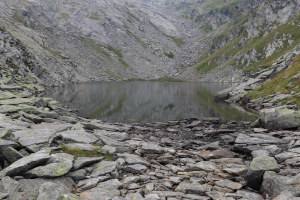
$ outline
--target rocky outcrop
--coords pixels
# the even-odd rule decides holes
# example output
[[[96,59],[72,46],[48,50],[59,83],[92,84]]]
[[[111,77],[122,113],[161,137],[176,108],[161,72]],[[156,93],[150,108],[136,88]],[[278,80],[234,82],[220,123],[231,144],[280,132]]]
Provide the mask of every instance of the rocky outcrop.
[[[269,109],[262,110],[260,113],[260,119],[262,123],[266,128],[271,129],[287,129],[296,128],[300,127],[300,111],[296,111],[288,108],[289,107],[283,106],[281,107],[280,107]]]

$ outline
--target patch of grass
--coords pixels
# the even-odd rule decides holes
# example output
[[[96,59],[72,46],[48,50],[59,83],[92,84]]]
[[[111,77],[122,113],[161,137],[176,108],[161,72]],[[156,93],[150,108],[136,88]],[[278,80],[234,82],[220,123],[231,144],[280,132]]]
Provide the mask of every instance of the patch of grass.
[[[212,31],[213,30],[212,25],[208,22],[204,24],[201,28],[201,30],[202,30],[206,33],[208,33]]]
[[[20,23],[23,23],[23,19],[21,15],[20,16],[19,12],[15,11],[12,17],[13,19]]]
[[[139,38],[130,31],[127,29],[126,32],[129,36],[133,37],[139,44],[145,48],[147,48],[148,47],[146,43],[145,43]]]
[[[124,69],[132,69],[131,66],[122,59],[118,59],[121,64],[122,65]]]
[[[139,18],[134,15],[130,13],[129,12],[129,16],[139,22],[141,21]]]
[[[169,35],[164,33],[163,35],[171,39],[178,47],[182,47],[183,44],[184,46],[184,42],[183,38],[177,38],[179,37]]]
[[[93,20],[97,20],[96,21],[100,20],[100,17],[96,14],[98,13],[92,13],[89,18]]]
[[[70,148],[65,145],[61,145],[61,148],[63,152],[70,154],[76,157],[97,157],[102,156],[102,154],[98,152],[101,150],[101,147],[97,148],[93,149],[95,150],[90,151],[82,150],[78,148]]]
[[[283,103],[281,104],[291,103],[300,106],[300,55],[294,59],[294,60],[291,66],[287,69],[281,73],[277,75],[270,81],[265,83],[261,86],[252,91],[247,94],[252,100],[271,95],[274,95],[278,93],[285,94],[293,94],[293,96],[287,99],[277,101]]]
[[[171,52],[168,53],[164,52],[164,53],[168,58],[173,59],[175,58],[175,55]]]
[[[110,51],[114,53],[114,54],[118,56],[118,58],[121,58],[119,59],[123,58],[123,54],[122,54],[121,50],[115,48],[109,45],[106,47],[109,51]]]
[[[77,158],[78,157],[105,157],[107,161],[108,160],[114,161],[115,159],[115,157],[108,152],[109,151],[103,152],[101,149],[101,147],[95,148],[94,150],[90,151],[82,150],[78,148],[69,148],[65,145],[61,145],[61,147],[62,151],[71,155],[72,155]]]
[[[80,39],[84,44],[86,46],[92,49],[98,54],[100,58],[104,57],[106,59],[111,61],[111,59],[110,55],[106,52],[103,46],[97,43],[97,42],[90,38],[84,37],[80,37]]]

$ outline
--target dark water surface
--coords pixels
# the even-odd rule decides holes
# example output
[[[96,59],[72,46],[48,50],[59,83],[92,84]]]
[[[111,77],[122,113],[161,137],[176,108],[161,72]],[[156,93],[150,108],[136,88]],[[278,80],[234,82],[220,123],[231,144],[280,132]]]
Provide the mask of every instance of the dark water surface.
[[[80,115],[89,118],[94,118],[112,122],[147,122],[176,120],[188,118],[219,117],[225,121],[234,120],[248,120],[252,121],[255,117],[251,116],[240,108],[235,106],[224,103],[215,103],[212,96],[219,91],[228,87],[230,85],[225,85],[214,83],[167,82],[143,82],[136,81],[132,82],[102,82],[84,83],[68,85],[60,88],[55,88],[46,95],[52,97],[62,103],[68,105],[74,109],[78,109]]]

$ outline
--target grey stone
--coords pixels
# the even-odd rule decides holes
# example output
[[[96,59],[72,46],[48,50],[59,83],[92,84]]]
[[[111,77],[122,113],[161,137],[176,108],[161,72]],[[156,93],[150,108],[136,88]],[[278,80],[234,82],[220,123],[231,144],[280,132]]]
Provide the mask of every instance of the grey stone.
[[[3,151],[2,153],[7,160],[11,163],[12,163],[24,157],[23,156],[23,155],[18,152],[18,151],[11,147],[6,147],[8,148],[5,148],[1,151]]]
[[[74,194],[64,194],[60,196],[59,196],[57,200],[84,200],[82,199],[78,196]]]
[[[298,177],[294,177],[282,176],[278,175],[274,172],[270,171],[266,171],[263,177],[263,181],[261,189],[261,190],[265,197],[266,196],[268,195],[271,198],[273,198],[279,195],[284,191],[288,191],[292,193],[294,195],[298,195],[300,192],[300,178]]]
[[[68,131],[65,131],[57,134],[65,141],[68,141],[75,142],[91,144],[92,143],[96,143],[98,140],[98,138],[92,134],[87,132],[83,130],[72,130]]]
[[[143,200],[144,199],[142,195],[139,193],[130,193],[126,195],[125,200]]]
[[[205,194],[208,190],[207,188],[196,182],[191,183],[187,182],[182,182],[176,187],[175,191],[177,192],[181,192],[191,194],[205,195]]]
[[[244,134],[239,134],[235,141],[236,144],[246,144],[250,145],[265,144],[282,144],[286,143],[286,142],[280,139],[276,138],[275,137],[264,134],[250,134],[249,136]]]
[[[101,135],[103,135],[112,139],[119,141],[124,141],[128,139],[129,137],[129,135],[125,132],[115,132],[104,130],[97,130],[93,133],[98,136]]]
[[[140,164],[148,166],[150,165],[150,163],[139,156],[138,155],[125,153],[126,154],[118,154],[118,157],[124,158],[124,160],[125,160],[127,164],[132,165],[136,164]]]
[[[82,180],[86,178],[87,172],[85,169],[81,169],[73,172],[69,172],[66,176],[71,177],[74,181],[78,181]]]
[[[156,144],[150,143],[143,143],[141,147],[141,153],[144,154],[160,154],[165,152],[164,148]]]
[[[58,199],[58,197],[67,192],[67,189],[63,186],[65,185],[48,182],[46,182],[41,185],[39,189],[39,194],[36,200],[49,200]]]
[[[271,129],[287,129],[300,127],[300,111],[296,111],[288,108],[286,106],[282,106],[280,107],[279,107],[268,109],[261,110],[260,115],[260,119],[262,123],[266,128]]]
[[[131,173],[136,174],[140,174],[146,171],[147,169],[148,168],[144,165],[139,164],[135,164],[133,165],[128,165],[127,168],[126,166],[124,170]]]
[[[86,179],[78,182],[77,186],[81,188],[82,190],[86,190],[96,187],[99,182],[105,181],[109,179],[109,176],[107,175],[105,176],[104,176],[93,178]]]
[[[93,177],[103,176],[104,175],[109,174],[116,170],[117,166],[117,162],[109,161],[101,161],[100,163],[96,164],[95,163],[94,169],[90,176]]]
[[[221,181],[216,181],[215,183],[216,185],[224,188],[228,188],[234,190],[238,190],[242,188],[242,185],[239,183],[228,180],[219,180]]]
[[[257,157],[252,160],[251,164],[246,176],[247,184],[250,187],[254,189],[259,190],[260,187],[263,180],[263,176],[265,171],[275,171],[279,169],[279,167],[275,158],[267,156],[260,156],[262,157]]]
[[[111,179],[109,180],[108,180],[104,182],[99,183],[97,187],[109,190],[114,190],[119,189],[121,188],[123,184],[117,179]]]
[[[73,170],[77,170],[93,164],[101,161],[105,158],[103,157],[78,157],[74,162],[73,166]]]
[[[73,165],[74,158],[72,155],[64,153],[59,153],[55,154],[52,154],[49,160],[48,159],[48,164],[44,166],[40,166],[30,170],[24,174],[27,176],[34,177],[53,178],[62,176],[68,173],[71,169]]]
[[[203,161],[199,162],[195,164],[191,164],[189,163],[187,164],[189,172],[190,171],[203,171],[212,172],[216,170],[217,168],[215,163],[208,161]]]
[[[8,167],[4,169],[1,173],[2,175],[6,175],[11,176],[19,175],[27,171],[36,166],[43,164],[48,161],[50,157],[49,155],[50,151],[46,150],[41,150],[40,152],[34,153],[15,162]]]

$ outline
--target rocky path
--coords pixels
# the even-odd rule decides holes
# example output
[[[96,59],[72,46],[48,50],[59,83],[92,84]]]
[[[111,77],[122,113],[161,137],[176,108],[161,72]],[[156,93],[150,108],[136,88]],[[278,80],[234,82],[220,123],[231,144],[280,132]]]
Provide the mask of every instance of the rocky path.
[[[299,175],[300,155],[300,131],[272,131],[261,128],[255,123],[243,122],[234,122],[222,123],[216,118],[200,119],[190,119],[165,123],[141,124],[110,124],[99,121],[80,118],[59,106],[56,102],[48,98],[34,97],[18,97],[25,88],[15,85],[2,84],[0,94],[0,132],[1,166],[0,199],[15,199],[60,200],[64,199],[109,200],[146,200],[163,199],[170,200],[247,199],[251,200],[270,199],[296,199],[300,192],[300,179]]]

